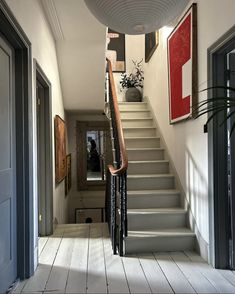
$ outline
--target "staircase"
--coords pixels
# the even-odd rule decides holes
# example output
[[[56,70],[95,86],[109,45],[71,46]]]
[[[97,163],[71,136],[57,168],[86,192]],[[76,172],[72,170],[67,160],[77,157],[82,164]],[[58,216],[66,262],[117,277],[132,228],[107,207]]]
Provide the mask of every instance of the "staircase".
[[[129,161],[127,183],[128,207],[127,213],[128,217],[128,236],[125,241],[125,253],[149,252],[160,251],[173,251],[190,250],[194,249],[195,239],[195,235],[187,226],[187,211],[180,206],[180,191],[175,189],[175,180],[174,175],[169,172],[169,161],[165,159],[165,150],[161,148],[161,144],[156,127],[154,126],[150,111],[146,102],[131,103],[125,102],[120,102],[119,105],[126,147]]]

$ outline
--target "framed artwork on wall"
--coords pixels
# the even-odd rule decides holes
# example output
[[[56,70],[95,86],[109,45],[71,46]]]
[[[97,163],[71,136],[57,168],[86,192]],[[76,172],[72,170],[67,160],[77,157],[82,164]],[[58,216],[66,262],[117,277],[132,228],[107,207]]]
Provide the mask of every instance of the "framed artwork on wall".
[[[125,34],[119,33],[108,28],[107,40],[107,44],[106,57],[111,61],[113,72],[125,72],[126,68],[125,55]]]
[[[159,42],[159,33],[158,31],[146,34],[145,35],[145,60],[146,64],[151,58],[154,52],[158,46]]]
[[[55,179],[56,183],[59,183],[65,178],[66,174],[66,128],[64,120],[60,117],[61,116],[56,115],[54,120],[55,136]]]
[[[192,117],[192,106],[197,103],[198,84],[197,71],[197,5],[193,4],[185,14],[169,36],[167,41],[168,57],[168,71],[169,93],[169,108],[170,124],[172,124]]]

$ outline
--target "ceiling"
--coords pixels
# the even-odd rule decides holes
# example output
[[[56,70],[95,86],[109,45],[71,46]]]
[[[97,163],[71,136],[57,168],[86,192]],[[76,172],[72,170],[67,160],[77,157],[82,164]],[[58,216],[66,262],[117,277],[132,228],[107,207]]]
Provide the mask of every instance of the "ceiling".
[[[104,106],[105,61],[106,33],[106,27],[99,23],[88,10],[83,0],[41,0],[56,43],[57,52],[62,89],[64,100],[64,106],[66,110],[78,111],[103,110]]]

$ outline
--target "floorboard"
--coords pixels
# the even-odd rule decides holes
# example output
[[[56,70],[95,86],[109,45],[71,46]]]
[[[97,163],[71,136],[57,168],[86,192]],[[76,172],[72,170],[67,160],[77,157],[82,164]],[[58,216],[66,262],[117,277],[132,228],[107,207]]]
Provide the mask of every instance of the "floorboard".
[[[102,237],[102,226],[98,224],[91,224],[90,227],[90,234],[89,247],[88,258],[87,281],[87,293],[107,293],[107,287],[106,272],[104,259],[104,255]]]
[[[18,294],[22,293],[22,289],[23,289],[27,281],[28,280],[26,280],[18,282],[14,289],[10,292],[13,294]]]
[[[27,280],[27,282],[24,287],[22,293],[29,293],[37,291],[44,291],[47,282],[54,262],[55,258],[60,246],[62,239],[62,237],[58,237],[54,238],[49,238],[49,239],[45,245],[44,249],[41,254],[39,264],[35,273],[31,278]]]
[[[107,276],[108,292],[109,293],[130,293],[127,281],[126,276],[121,258],[117,255],[113,255],[113,253],[111,243],[107,226],[103,226],[103,243],[104,249],[105,263]]]
[[[38,256],[40,256],[42,251],[43,251],[44,248],[49,238],[47,237],[41,237],[39,238],[38,239]]]
[[[45,290],[48,291],[59,291],[65,292],[70,265],[71,261],[73,248],[74,244],[74,238],[70,237],[68,233],[68,235],[64,235],[62,240],[58,251],[50,273],[49,278],[46,284]]]
[[[192,286],[186,278],[182,272],[173,260],[169,254],[170,253],[161,254],[155,253],[154,255],[159,264],[161,268],[168,280],[172,288],[175,293],[194,293],[196,292]]]
[[[149,285],[142,268],[137,257],[135,255],[131,256],[122,258],[123,263],[126,274],[129,287],[131,293],[151,293],[151,290]]]
[[[173,293],[173,291],[169,283],[153,255],[151,254],[141,254],[143,255],[138,254],[139,260],[144,272],[147,279],[152,292],[153,293]]]
[[[18,287],[11,292],[14,293],[42,294],[87,293],[94,294],[103,293],[128,293],[132,294],[139,293],[235,293],[235,276],[234,271],[214,269],[203,260],[199,255],[194,252],[174,252],[141,254],[123,257],[112,254],[112,249],[108,229],[106,224],[72,224],[70,225],[58,225],[53,235],[49,237],[39,239],[39,264],[33,277],[29,279],[19,283]]]
[[[187,256],[182,252],[176,252],[170,254],[176,264],[185,276],[197,293],[218,293],[218,292],[214,286],[209,282],[205,276],[203,276],[201,272],[196,269],[194,265],[191,261],[188,256]]]
[[[86,293],[87,283],[87,273],[88,257],[89,237],[89,233],[90,227],[88,226],[80,226],[79,229],[75,235],[75,240],[72,254],[72,258],[66,287],[66,293]]]
[[[217,270],[226,280],[234,286],[235,286],[235,275],[232,271],[228,270]]]
[[[214,269],[203,260],[200,256],[193,252],[186,252],[187,255],[194,264],[195,268],[197,268],[210,282],[217,290],[220,293],[235,293],[235,287],[224,278],[218,271],[219,270]]]

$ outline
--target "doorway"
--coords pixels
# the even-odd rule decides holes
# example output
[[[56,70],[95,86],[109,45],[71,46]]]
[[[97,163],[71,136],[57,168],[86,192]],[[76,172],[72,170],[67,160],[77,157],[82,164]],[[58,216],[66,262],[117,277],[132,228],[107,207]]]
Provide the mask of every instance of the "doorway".
[[[38,63],[34,61],[36,72],[36,81],[37,117],[37,168],[38,190],[38,236],[46,236],[52,234],[53,230],[53,184],[52,173],[53,175],[52,166],[52,124],[51,101],[51,85],[49,81],[41,68]]]
[[[0,293],[5,293],[7,290],[18,278],[23,279],[32,275],[34,271],[34,245],[33,238],[34,234],[33,215],[33,130],[30,126],[33,120],[32,105],[32,90],[31,86],[32,82],[31,69],[31,50],[30,43],[23,31],[12,14],[5,1],[0,0],[0,37],[1,41],[0,50],[0,90],[1,94],[0,105],[0,133],[1,137],[0,150],[0,230],[0,250],[1,254],[0,259]]]
[[[210,214],[211,237],[211,244],[213,244],[211,260],[213,264],[216,268],[224,268],[235,269],[235,133],[230,136],[233,124],[235,123],[234,115],[226,121],[226,117],[235,110],[230,108],[216,115],[208,130],[209,158],[209,183],[210,205],[211,209]],[[235,27],[234,27],[209,49],[209,63],[211,86],[214,87],[219,86],[235,88]],[[226,88],[220,89],[211,89],[210,97],[226,97],[235,98],[235,92],[227,90]]]

